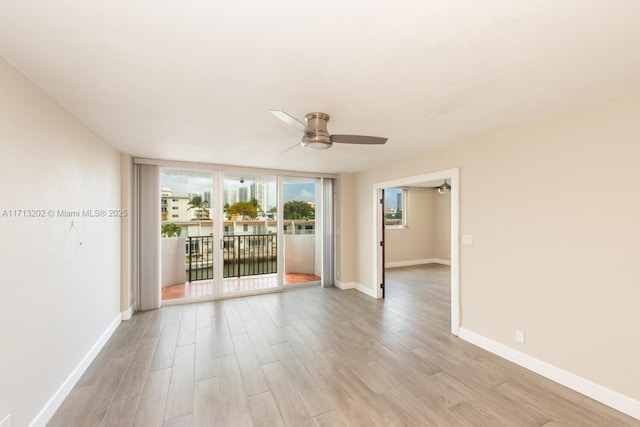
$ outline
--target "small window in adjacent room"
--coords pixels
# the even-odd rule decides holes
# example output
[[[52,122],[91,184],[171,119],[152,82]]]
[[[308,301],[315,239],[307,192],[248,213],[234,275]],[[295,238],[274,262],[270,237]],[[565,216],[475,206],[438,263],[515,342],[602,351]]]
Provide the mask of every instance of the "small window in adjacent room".
[[[399,188],[387,188],[384,192],[384,206],[385,228],[391,229],[396,228],[405,228],[407,224],[406,212],[407,198],[407,190]]]

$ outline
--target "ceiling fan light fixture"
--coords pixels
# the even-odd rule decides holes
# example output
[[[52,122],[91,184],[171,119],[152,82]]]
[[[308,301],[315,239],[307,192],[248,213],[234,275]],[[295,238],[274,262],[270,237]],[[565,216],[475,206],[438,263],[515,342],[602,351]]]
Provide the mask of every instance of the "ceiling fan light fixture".
[[[444,182],[444,183],[437,188],[438,193],[442,194],[449,193],[451,190],[451,186],[447,183],[446,178]]]
[[[305,134],[302,139],[302,144],[304,148],[308,148],[314,150],[325,150],[331,147],[332,143],[329,134],[323,130],[319,130],[314,133]]]
[[[332,143],[331,142],[315,141],[303,141],[302,144],[305,148],[308,148],[314,150],[325,150],[331,147]]]

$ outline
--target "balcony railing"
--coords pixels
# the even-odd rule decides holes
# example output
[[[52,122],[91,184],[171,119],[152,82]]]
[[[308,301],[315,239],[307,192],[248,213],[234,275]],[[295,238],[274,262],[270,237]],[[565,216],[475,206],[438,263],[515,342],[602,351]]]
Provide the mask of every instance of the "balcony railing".
[[[189,282],[200,280],[213,279],[213,236],[189,236],[186,242],[186,275]]]
[[[223,277],[237,277],[277,273],[277,234],[253,234],[251,235],[230,235],[223,236]],[[186,272],[188,281],[213,279],[213,236],[193,236],[187,238],[186,253]]]

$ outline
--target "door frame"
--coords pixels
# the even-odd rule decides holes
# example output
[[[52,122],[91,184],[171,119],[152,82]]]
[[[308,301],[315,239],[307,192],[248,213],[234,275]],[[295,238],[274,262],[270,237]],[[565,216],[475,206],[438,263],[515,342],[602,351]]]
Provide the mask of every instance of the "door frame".
[[[456,336],[459,334],[460,324],[460,311],[459,242],[459,216],[460,206],[459,199],[460,189],[459,168],[445,170],[375,183],[373,187],[373,215],[374,221],[373,236],[375,236],[372,256],[373,260],[373,277],[375,278],[376,298],[382,298],[382,289],[380,285],[384,277],[383,247],[379,243],[382,238],[382,230],[383,220],[379,202],[381,191],[385,188],[394,188],[447,179],[450,180],[451,190],[451,333]]]

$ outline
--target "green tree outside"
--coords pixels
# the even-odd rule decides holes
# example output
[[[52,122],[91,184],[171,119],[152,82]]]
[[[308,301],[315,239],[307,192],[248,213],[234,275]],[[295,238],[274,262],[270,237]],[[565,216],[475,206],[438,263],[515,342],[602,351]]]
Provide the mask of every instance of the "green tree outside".
[[[303,201],[289,201],[284,204],[284,219],[290,220],[303,219],[315,219],[315,208],[307,202]]]
[[[244,219],[256,219],[258,216],[258,210],[257,203],[247,202],[238,202],[229,206],[226,211],[226,218],[231,219],[234,215],[240,216]]]
[[[161,227],[161,235],[164,237],[170,238],[175,237],[179,237],[181,234],[182,228],[176,224],[174,223],[166,223],[168,224],[163,224]]]

